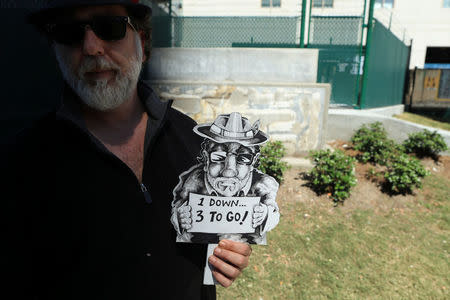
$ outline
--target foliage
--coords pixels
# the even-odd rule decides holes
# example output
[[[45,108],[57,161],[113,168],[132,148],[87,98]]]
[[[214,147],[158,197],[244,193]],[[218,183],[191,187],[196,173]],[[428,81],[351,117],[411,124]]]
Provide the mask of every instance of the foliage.
[[[283,176],[284,172],[288,169],[288,164],[280,160],[285,156],[286,150],[282,142],[278,141],[270,141],[261,148],[261,152],[260,163],[258,169],[262,172],[275,178],[280,185],[283,181]]]
[[[330,205],[319,205],[315,202],[307,201],[298,201],[296,188],[303,190],[296,181],[288,180],[285,173],[285,180],[296,185],[286,187],[286,193],[279,193],[277,202],[282,213],[278,226],[267,234],[267,246],[253,246],[250,265],[244,269],[242,275],[228,288],[217,286],[217,300],[242,299],[284,300],[289,299],[449,299],[449,262],[450,198],[450,179],[443,174],[433,174],[425,178],[423,183],[427,193],[420,193],[414,197],[402,197],[407,209],[392,204],[393,198],[381,193],[376,201],[366,201],[365,191],[361,189],[355,199],[360,199],[363,204],[354,202],[346,204],[346,208],[330,209]],[[287,188],[293,188],[292,194],[287,192]],[[292,172],[292,176],[298,176],[298,172]]]
[[[363,162],[371,162],[385,165],[396,152],[401,152],[401,148],[395,144],[394,140],[388,139],[386,131],[380,122],[376,122],[368,125],[365,124],[357,130],[351,139],[355,150],[359,150],[363,154],[358,158]]]
[[[312,158],[315,165],[309,174],[309,179],[312,186],[318,193],[329,193],[335,202],[339,202],[343,203],[345,199],[349,197],[351,188],[356,184],[356,178],[354,172],[354,165],[355,159],[349,156],[345,155],[342,151],[338,150],[332,152],[329,149],[325,150],[313,151],[310,156]]]
[[[389,190],[394,193],[403,193],[401,194],[411,193],[415,187],[419,188],[423,187],[420,179],[430,174],[423,166],[420,161],[415,158],[403,153],[399,155],[393,157],[388,165],[387,170],[385,173],[386,183]]]
[[[419,156],[424,157],[426,156],[433,157],[437,156],[439,152],[448,150],[448,148],[442,136],[436,131],[432,132],[426,129],[420,132],[414,133],[409,135],[407,140],[404,141],[403,145],[407,153],[415,153]]]

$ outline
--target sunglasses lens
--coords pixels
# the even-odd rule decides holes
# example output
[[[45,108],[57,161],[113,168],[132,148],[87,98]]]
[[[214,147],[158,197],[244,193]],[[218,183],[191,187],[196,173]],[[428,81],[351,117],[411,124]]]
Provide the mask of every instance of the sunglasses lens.
[[[98,17],[94,19],[93,24],[93,29],[97,36],[106,41],[110,41],[119,40],[124,38],[126,34],[127,24],[127,17],[113,17],[106,16],[104,17]]]
[[[99,17],[95,17],[92,21],[86,22],[77,22],[53,24],[48,30],[48,33],[51,38],[58,43],[69,45],[76,45],[82,42],[84,38],[86,25],[89,25],[97,36],[103,40],[108,41],[113,41],[122,39],[125,37],[129,18],[121,16],[101,16]]]
[[[220,163],[225,161],[227,156],[227,153],[223,151],[215,151],[211,153],[210,156],[211,161],[216,163]]]
[[[84,28],[81,24],[77,23],[68,23],[66,24],[56,24],[49,30],[50,37],[58,43],[67,45],[71,45],[79,43],[83,38],[85,33]]]
[[[253,159],[253,155],[249,154],[239,154],[237,157],[237,162],[240,164],[250,165],[252,163]]]

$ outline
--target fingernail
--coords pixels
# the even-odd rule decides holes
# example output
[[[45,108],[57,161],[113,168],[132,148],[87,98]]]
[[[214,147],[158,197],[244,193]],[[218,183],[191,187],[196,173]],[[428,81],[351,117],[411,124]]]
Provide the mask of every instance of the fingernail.
[[[227,243],[223,240],[222,239],[219,243],[219,246],[224,247],[226,247]]]
[[[217,254],[219,254],[223,251],[221,249],[217,247],[218,248],[215,248],[214,252]]]
[[[210,256],[208,260],[211,264],[212,263],[216,262],[216,258],[214,256]]]

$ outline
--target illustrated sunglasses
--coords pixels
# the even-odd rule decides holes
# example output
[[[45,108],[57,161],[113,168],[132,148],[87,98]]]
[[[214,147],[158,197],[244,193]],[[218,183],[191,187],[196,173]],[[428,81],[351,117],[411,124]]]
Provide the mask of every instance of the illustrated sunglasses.
[[[81,21],[76,21],[48,24],[47,24],[46,29],[47,33],[51,39],[58,43],[72,46],[81,44],[84,39],[86,29],[89,28],[101,39],[105,41],[115,41],[123,39],[126,34],[127,25],[130,25],[135,32],[136,30],[131,22],[130,17],[126,16],[95,16],[91,20]]]
[[[211,162],[219,163],[223,163],[226,161],[228,152],[223,151],[215,151],[210,153],[210,158]],[[248,165],[252,164],[254,156],[255,155],[243,153],[241,154],[234,154],[236,157],[236,162],[239,164],[244,165]]]

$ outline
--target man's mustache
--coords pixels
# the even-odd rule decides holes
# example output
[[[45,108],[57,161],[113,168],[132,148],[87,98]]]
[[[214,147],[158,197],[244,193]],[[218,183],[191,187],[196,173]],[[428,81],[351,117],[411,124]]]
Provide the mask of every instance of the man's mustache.
[[[102,57],[86,57],[83,61],[81,65],[79,70],[79,74],[80,78],[84,78],[84,75],[89,72],[93,72],[106,71],[108,70],[120,72],[120,67],[116,64],[113,62],[108,61],[106,58]]]

